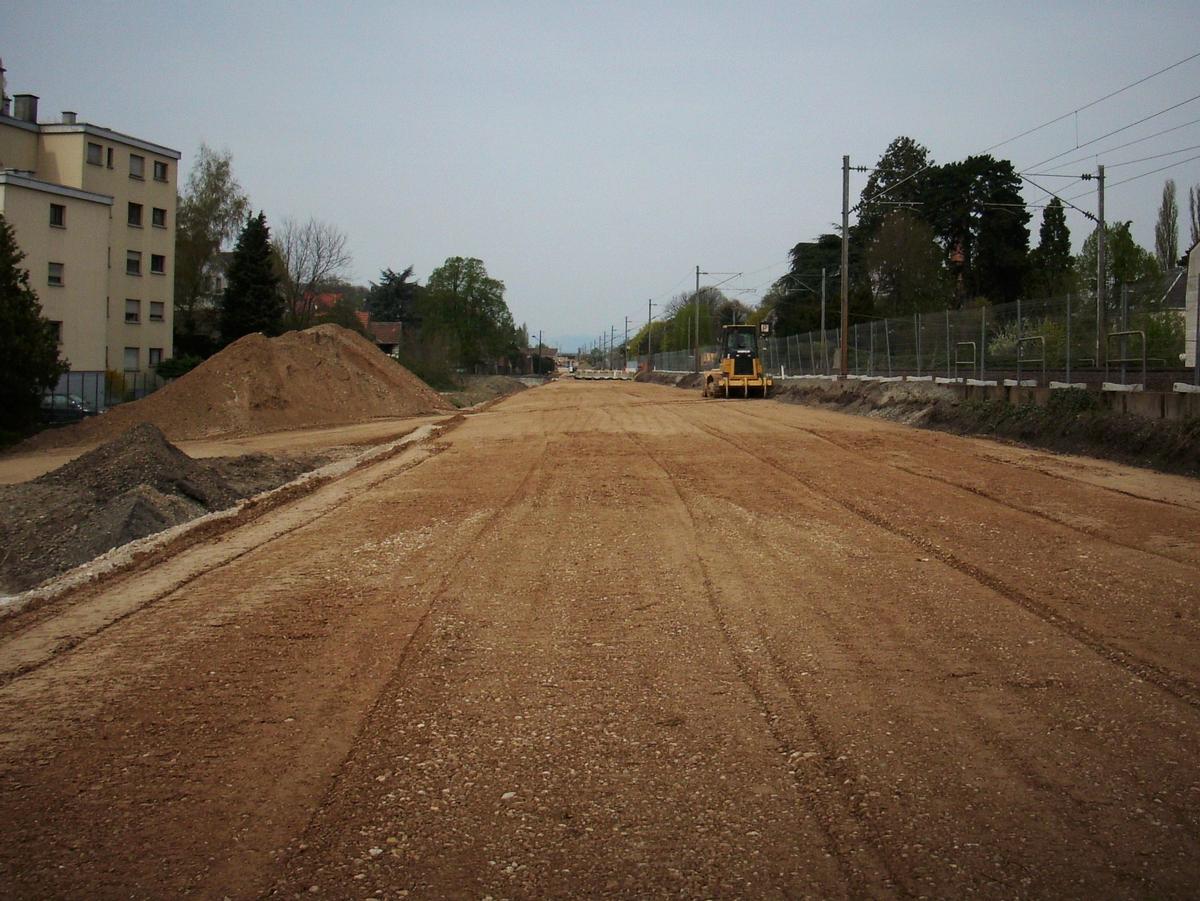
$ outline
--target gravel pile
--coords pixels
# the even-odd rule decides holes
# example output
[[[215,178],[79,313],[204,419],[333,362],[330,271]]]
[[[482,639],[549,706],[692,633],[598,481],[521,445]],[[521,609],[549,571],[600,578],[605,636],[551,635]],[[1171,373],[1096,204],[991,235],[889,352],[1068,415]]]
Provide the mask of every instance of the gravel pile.
[[[107,443],[30,482],[0,487],[0,506],[6,513],[0,520],[0,592],[12,593],[30,588],[118,546],[213,511],[227,508],[242,498],[286,482],[322,461],[312,458],[277,459],[261,455],[195,461],[169,442],[155,425],[143,422]]]

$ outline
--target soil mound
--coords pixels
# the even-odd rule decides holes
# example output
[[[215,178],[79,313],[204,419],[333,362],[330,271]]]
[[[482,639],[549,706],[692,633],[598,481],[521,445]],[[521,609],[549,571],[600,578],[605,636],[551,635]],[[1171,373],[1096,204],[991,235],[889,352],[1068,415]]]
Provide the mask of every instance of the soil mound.
[[[473,406],[500,397],[526,390],[530,387],[518,379],[503,375],[491,375],[487,376],[468,376],[463,381],[463,386],[460,390],[444,393],[445,398],[459,408]]]
[[[126,404],[72,426],[41,433],[23,444],[23,450],[76,445],[112,438],[138,423],[153,423],[172,441],[219,437],[236,437],[275,431],[343,424],[378,418],[412,416],[449,410],[451,405],[427,385],[356,332],[329,324],[272,338],[257,333],[243,337],[180,378],[142,400]]]
[[[32,481],[0,488],[0,504],[6,512],[0,523],[0,592],[25,590],[120,545],[210,512],[232,506],[237,500],[289,480],[314,465],[315,460],[298,458],[281,461],[261,456],[197,462],[168,442],[157,426],[143,422],[113,440]],[[224,468],[228,466],[235,477],[227,479]]]
[[[169,442],[157,427],[149,423],[140,423],[111,441],[36,479],[34,483],[73,489],[82,495],[89,494],[96,499],[115,498],[132,489],[142,487],[151,489],[163,495],[174,495],[214,510],[232,505],[237,495],[227,483],[206,466],[189,457]]]

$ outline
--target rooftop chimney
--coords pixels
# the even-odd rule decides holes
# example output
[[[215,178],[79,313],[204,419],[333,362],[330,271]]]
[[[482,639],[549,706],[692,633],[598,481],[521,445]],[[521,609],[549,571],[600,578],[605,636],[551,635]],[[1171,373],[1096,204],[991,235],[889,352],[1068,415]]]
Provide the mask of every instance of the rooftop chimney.
[[[13,116],[18,119],[33,124],[37,124],[38,100],[38,96],[30,94],[18,94],[14,96],[14,111]]]
[[[76,113],[73,111],[63,111],[61,115],[62,124],[71,125],[76,124]]]

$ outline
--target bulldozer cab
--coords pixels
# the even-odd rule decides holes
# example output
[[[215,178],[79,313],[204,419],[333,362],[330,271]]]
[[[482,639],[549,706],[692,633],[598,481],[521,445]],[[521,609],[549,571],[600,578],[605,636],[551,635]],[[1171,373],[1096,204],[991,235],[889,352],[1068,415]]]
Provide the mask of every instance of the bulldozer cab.
[[[748,325],[724,326],[724,343],[722,359],[734,361],[731,374],[740,375],[755,375],[754,361],[759,357],[758,349],[757,330],[752,326]]]

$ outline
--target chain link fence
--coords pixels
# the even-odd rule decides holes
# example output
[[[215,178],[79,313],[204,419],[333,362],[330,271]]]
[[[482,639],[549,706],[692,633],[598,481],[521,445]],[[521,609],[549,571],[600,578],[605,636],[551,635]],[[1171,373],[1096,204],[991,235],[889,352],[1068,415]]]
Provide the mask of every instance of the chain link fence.
[[[1051,379],[1092,383],[1103,381],[1144,382],[1155,380],[1166,382],[1183,371],[1185,343],[1184,310],[1165,307],[1159,287],[1127,286],[1107,301],[1106,348],[1097,347],[1097,310],[1094,296],[1075,295],[855,322],[847,335],[849,373],[864,376],[931,376],[958,379],[1014,378],[1044,385]],[[765,338],[760,347],[765,368],[779,376],[830,375],[839,372],[840,329]],[[685,373],[695,370],[695,356],[691,350],[653,354],[653,369]],[[701,347],[701,370],[716,365],[717,347]],[[1107,358],[1107,366],[1096,363]]]

